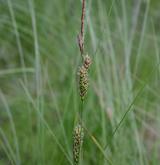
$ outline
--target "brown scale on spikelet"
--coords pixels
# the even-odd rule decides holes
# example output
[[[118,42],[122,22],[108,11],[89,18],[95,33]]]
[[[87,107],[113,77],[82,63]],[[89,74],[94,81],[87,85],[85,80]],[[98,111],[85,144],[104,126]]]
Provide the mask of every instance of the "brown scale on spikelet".
[[[84,134],[83,127],[79,124],[75,127],[74,131],[73,136],[74,143],[73,141],[73,155],[74,165],[78,165],[80,156],[80,153],[83,141]]]
[[[88,71],[89,67],[91,64],[91,59],[87,54],[84,58],[83,65],[80,67],[78,75],[79,75],[79,88],[81,100],[84,100],[84,98],[86,95],[88,88],[89,84],[88,75]]]
[[[84,58],[83,66],[88,70],[92,62],[91,57],[87,54]]]

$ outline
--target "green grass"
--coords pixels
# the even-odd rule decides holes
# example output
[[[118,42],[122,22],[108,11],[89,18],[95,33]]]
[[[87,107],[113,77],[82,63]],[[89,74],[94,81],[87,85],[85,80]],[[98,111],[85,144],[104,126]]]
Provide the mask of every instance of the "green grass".
[[[0,4],[0,120],[0,165],[7,165],[5,164],[18,165],[22,164],[29,165],[48,165],[52,164],[59,165],[68,165],[72,164],[72,136],[74,126],[77,120],[80,103],[78,92],[76,75],[80,64],[80,54],[76,39],[78,33],[80,29],[81,1],[69,0],[55,0],[37,1],[29,0],[25,1],[19,0],[2,0]],[[159,64],[160,60],[159,47],[160,42],[159,19],[159,10],[160,2],[155,0],[152,1],[102,0],[97,1],[87,0],[87,14],[85,32],[85,43],[86,49],[93,60],[89,75],[90,79],[90,85],[87,97],[84,104],[84,112],[83,116],[85,131],[85,135],[83,149],[83,165],[106,165],[110,164],[117,165],[158,165],[160,160],[160,127],[160,113],[159,109],[160,105],[160,90],[159,86],[160,80],[160,68]]]

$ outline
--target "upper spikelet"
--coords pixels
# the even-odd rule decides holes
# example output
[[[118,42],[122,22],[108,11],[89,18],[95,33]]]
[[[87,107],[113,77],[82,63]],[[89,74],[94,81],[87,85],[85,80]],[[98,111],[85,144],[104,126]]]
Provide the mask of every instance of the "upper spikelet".
[[[83,100],[87,92],[88,88],[88,83],[89,85],[88,78],[88,73],[87,69],[83,66],[81,68],[80,66],[79,73],[79,86],[80,96],[82,100]]]
[[[84,100],[84,98],[87,92],[89,84],[88,75],[88,70],[91,64],[91,58],[87,55],[84,57],[83,64],[80,68],[78,73],[79,77],[79,88],[81,100]]]
[[[74,165],[78,165],[80,156],[80,153],[83,141],[84,133],[83,127],[79,124],[75,127],[73,135],[74,142],[73,143],[73,155]]]

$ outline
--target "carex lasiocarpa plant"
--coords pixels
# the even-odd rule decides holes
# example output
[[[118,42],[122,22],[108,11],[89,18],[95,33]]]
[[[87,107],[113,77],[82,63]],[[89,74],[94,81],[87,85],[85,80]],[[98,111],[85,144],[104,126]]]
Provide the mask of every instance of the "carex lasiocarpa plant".
[[[89,84],[88,71],[90,66],[92,62],[91,58],[84,50],[84,27],[85,17],[86,1],[84,0],[82,2],[82,8],[81,25],[81,30],[78,36],[78,43],[80,51],[80,52],[82,59],[82,63],[80,67],[79,66],[78,75],[78,83],[79,93],[82,106],[84,101],[84,100],[87,93]],[[82,121],[83,105],[82,108],[80,111],[80,118],[74,129],[73,134],[73,161],[74,165],[78,165],[80,161],[80,157],[82,149],[83,140],[84,136],[84,131],[82,123]]]

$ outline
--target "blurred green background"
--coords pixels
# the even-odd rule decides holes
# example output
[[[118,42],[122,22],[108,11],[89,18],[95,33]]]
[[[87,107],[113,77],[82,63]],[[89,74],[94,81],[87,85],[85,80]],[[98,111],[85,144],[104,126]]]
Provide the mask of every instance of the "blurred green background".
[[[77,122],[77,118],[80,107],[80,100],[77,85],[77,74],[78,68],[81,64],[80,54],[77,42],[77,35],[80,30],[81,4],[81,0],[0,0],[0,165],[67,165],[72,164],[72,134],[74,126]],[[160,90],[159,86],[160,82],[160,69],[159,65],[160,59],[160,14],[159,12],[160,4],[159,0],[87,0],[86,18],[85,27],[85,49],[92,58],[93,62],[89,73],[90,81],[90,85],[84,105],[83,121],[86,127],[81,165],[106,165],[110,164],[119,165],[158,165],[160,161]]]

